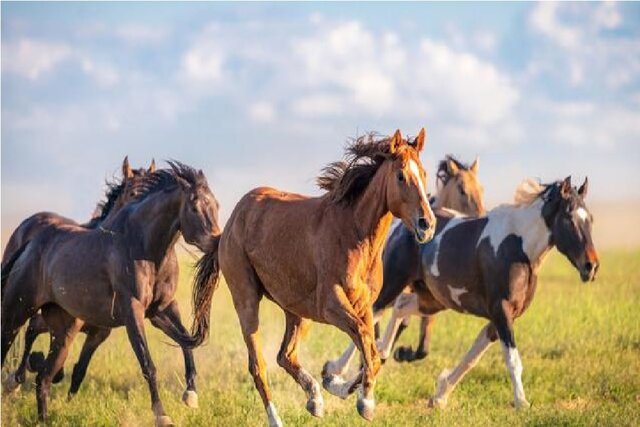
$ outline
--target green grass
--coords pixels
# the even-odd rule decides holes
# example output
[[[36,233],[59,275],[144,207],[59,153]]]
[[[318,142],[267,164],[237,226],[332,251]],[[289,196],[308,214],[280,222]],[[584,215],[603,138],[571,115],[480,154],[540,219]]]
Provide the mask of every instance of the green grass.
[[[378,378],[376,393],[377,404],[374,425],[558,425],[640,425],[640,251],[603,253],[599,280],[587,285],[581,284],[577,273],[563,257],[553,252],[542,268],[536,298],[527,313],[516,324],[516,338],[524,366],[523,382],[532,408],[517,412],[509,405],[512,399],[511,386],[499,346],[494,345],[451,395],[448,408],[441,411],[428,410],[427,399],[434,390],[435,380],[442,369],[454,366],[468,348],[484,323],[481,319],[449,312],[438,315],[430,356],[425,360],[411,364],[386,363]],[[214,298],[211,336],[207,345],[195,351],[200,408],[192,411],[179,401],[184,389],[182,354],[179,349],[167,344],[169,340],[149,324],[147,330],[154,360],[157,367],[160,391],[167,412],[178,425],[266,425],[266,416],[246,366],[246,351],[227,288],[222,283]],[[115,331],[95,356],[79,394],[69,403],[66,398],[70,375],[61,384],[53,385],[49,425],[134,426],[153,425],[148,389],[122,328]],[[369,425],[357,416],[354,397],[343,401],[324,392],[326,410],[324,419],[314,419],[304,409],[305,395],[295,382],[274,362],[284,328],[284,318],[276,306],[266,301],[261,305],[261,330],[274,400],[286,425]],[[347,337],[333,327],[315,324],[301,347],[301,361],[319,379],[323,362],[338,355],[347,343]],[[32,374],[18,395],[2,398],[2,426],[36,425],[37,415]],[[184,314],[190,312],[189,296],[191,273],[190,261],[185,259],[182,268],[180,295]],[[74,345],[66,365],[68,375],[76,360],[84,337],[80,337]],[[414,322],[400,342],[415,344],[418,322]],[[47,338],[41,336],[35,348],[46,348]]]

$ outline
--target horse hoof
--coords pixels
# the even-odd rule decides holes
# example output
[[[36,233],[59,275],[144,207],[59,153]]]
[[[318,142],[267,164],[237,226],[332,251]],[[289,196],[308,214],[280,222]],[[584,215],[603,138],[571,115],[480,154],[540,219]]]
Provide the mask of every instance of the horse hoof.
[[[32,372],[37,373],[44,369],[45,362],[45,358],[43,352],[34,352],[29,355],[28,362],[28,369]]]
[[[306,404],[306,408],[309,413],[314,416],[320,418],[324,416],[324,404],[322,396],[318,395],[309,399]]]
[[[323,386],[329,393],[342,399],[346,399],[349,395],[348,391],[348,387],[346,387],[346,382],[341,376],[336,375],[323,376]]]
[[[372,421],[374,416],[375,402],[373,399],[367,399],[359,395],[356,406],[358,412],[361,417],[368,421]]]
[[[443,397],[439,397],[433,396],[429,399],[428,403],[428,407],[430,408],[439,409],[443,409],[446,407],[447,403],[447,398]]]
[[[6,396],[10,395],[16,392],[20,389],[21,385],[21,384],[17,379],[15,373],[11,373],[7,378],[3,384],[3,387],[2,394]]]
[[[525,410],[531,407],[530,403],[525,399],[522,400],[519,400],[514,402],[513,405],[514,406],[516,410]]]
[[[167,427],[174,426],[174,424],[172,420],[169,416],[163,415],[161,416],[157,416],[156,419],[156,426],[159,427]]]
[[[192,390],[187,390],[183,393],[182,400],[188,408],[198,408],[198,396],[196,392]]]
[[[64,378],[64,368],[61,368],[56,374],[52,380],[52,383],[55,384],[60,383]]]
[[[338,376],[343,374],[343,369],[339,367],[338,363],[335,361],[327,361],[324,365],[322,371],[322,375],[323,377],[336,375]]]

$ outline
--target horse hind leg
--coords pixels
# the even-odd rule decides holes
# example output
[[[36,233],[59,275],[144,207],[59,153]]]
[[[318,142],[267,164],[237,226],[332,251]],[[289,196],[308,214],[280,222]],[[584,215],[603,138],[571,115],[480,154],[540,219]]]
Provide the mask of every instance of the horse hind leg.
[[[182,323],[178,303],[174,300],[164,309],[155,314],[150,320],[153,325],[162,331],[168,336],[173,339],[176,332],[184,335],[189,333]],[[185,366],[185,371],[186,389],[183,394],[182,400],[188,408],[198,408],[198,398],[195,381],[196,375],[196,368],[192,350],[190,348],[182,347]]]
[[[80,386],[83,381],[86,374],[89,363],[98,347],[107,339],[111,332],[110,329],[94,327],[90,327],[87,331],[87,336],[84,343],[78,360],[73,369],[70,388],[68,392],[68,399],[72,399],[78,391]]]
[[[324,416],[324,403],[319,384],[317,382],[308,371],[302,368],[298,360],[297,350],[301,339],[305,336],[309,326],[309,321],[285,310],[286,320],[286,330],[278,356],[278,364],[300,385],[307,395],[308,399],[306,408],[313,416],[320,417]]]
[[[36,314],[30,318],[28,326],[25,334],[24,347],[21,361],[18,367],[5,381],[3,389],[3,392],[7,394],[18,390],[21,385],[26,381],[26,371],[36,372],[31,367],[29,361],[33,344],[37,337],[41,334],[49,331],[48,327],[41,314]]]
[[[47,401],[52,381],[57,372],[61,369],[67,356],[71,344],[76,335],[81,329],[83,322],[71,316],[58,306],[50,305],[43,308],[43,315],[51,331],[52,339],[48,355],[43,368],[38,373],[36,379],[36,394],[38,405],[38,413],[41,420],[47,419]]]

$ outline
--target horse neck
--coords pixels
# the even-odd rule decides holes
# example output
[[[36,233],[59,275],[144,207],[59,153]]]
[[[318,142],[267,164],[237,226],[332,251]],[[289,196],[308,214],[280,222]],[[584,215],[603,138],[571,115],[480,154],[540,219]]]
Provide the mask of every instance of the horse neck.
[[[130,215],[126,229],[128,233],[135,235],[141,242],[145,253],[157,263],[161,262],[172,250],[179,236],[180,227],[179,216],[183,197],[183,193],[180,187],[176,186],[173,190],[160,191],[150,195],[135,206]]]
[[[552,247],[550,236],[551,234],[542,215],[542,209],[545,202],[541,199],[537,199],[529,205],[523,206],[506,206],[497,208],[497,210],[504,209],[511,219],[508,222],[510,231],[517,235],[522,237],[523,248],[529,259],[532,265],[537,267],[543,261],[544,257]]]
[[[355,225],[358,231],[358,235],[360,242],[367,242],[372,252],[372,255],[380,254],[384,245],[393,217],[387,205],[387,196],[386,192],[387,184],[387,173],[386,169],[390,167],[388,164],[383,164],[376,172],[374,176],[355,205],[353,212]]]

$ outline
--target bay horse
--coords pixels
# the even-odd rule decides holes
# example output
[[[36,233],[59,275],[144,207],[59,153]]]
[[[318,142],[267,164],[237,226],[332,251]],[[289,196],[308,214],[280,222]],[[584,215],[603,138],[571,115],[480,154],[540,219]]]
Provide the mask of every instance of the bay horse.
[[[578,190],[571,186],[571,177],[562,180],[544,186],[532,180],[524,181],[516,190],[515,203],[497,207],[481,217],[466,217],[451,211],[437,214],[439,232],[430,245],[422,245],[420,256],[425,287],[418,290],[410,297],[415,300],[406,304],[418,308],[423,315],[430,315],[448,309],[488,319],[489,323],[481,330],[470,350],[454,370],[445,370],[439,375],[435,393],[428,404],[434,407],[445,407],[451,392],[468,371],[476,364],[492,342],[500,340],[506,365],[511,377],[515,408],[528,407],[521,378],[523,367],[516,345],[513,327],[514,321],[524,313],[532,301],[536,290],[538,271],[547,253],[555,246],[579,272],[583,282],[594,281],[599,265],[599,260],[591,235],[593,217],[584,202],[588,189],[587,178]],[[387,333],[385,339],[391,339],[392,333]]]
[[[203,173],[183,164],[169,161],[170,169],[159,170],[142,178],[145,187],[138,201],[125,205],[117,214],[103,222],[99,230],[70,225],[45,230],[28,243],[22,252],[2,273],[2,365],[19,329],[40,308],[53,337],[45,365],[36,377],[36,394],[40,419],[47,419],[47,399],[52,379],[63,365],[72,341],[85,322],[101,328],[126,327],[128,336],[150,390],[153,411],[157,425],[171,425],[172,421],[166,414],[158,394],[154,364],[151,359],[144,331],[144,317],[165,310],[155,298],[154,290],[162,266],[181,233],[187,243],[194,244],[204,252],[213,251],[219,239],[218,204],[209,187]],[[175,328],[168,328],[166,333],[177,342],[189,342],[191,346],[200,345],[206,336],[192,336]]]
[[[91,229],[97,228],[108,216],[113,214],[138,195],[137,178],[156,171],[156,167],[153,159],[148,169],[141,168],[135,169],[130,167],[127,155],[122,162],[122,179],[118,182],[107,182],[107,188],[105,200],[97,205],[90,220],[81,226]],[[11,235],[3,253],[2,262],[2,270],[15,255],[15,254],[38,234],[48,227],[55,227],[63,225],[78,225],[76,221],[52,212],[39,212],[24,220]],[[38,336],[49,331],[44,318],[39,313],[31,317],[25,335],[23,354],[19,366],[13,373],[9,374],[3,385],[3,393],[7,394],[17,390],[24,381],[27,368],[33,369],[38,362],[29,363],[32,345]],[[85,362],[87,352],[97,340],[104,340],[109,331],[84,324],[82,331],[88,335],[79,362],[74,368],[71,387],[69,394],[73,395],[77,390],[86,370]],[[52,381],[55,383],[61,381],[64,375],[62,368]],[[44,360],[42,353],[37,353],[37,360]]]
[[[383,254],[383,282],[381,291],[373,306],[373,311],[377,339],[379,322],[384,312],[402,293],[406,288],[424,287],[420,274],[419,245],[402,224],[398,222],[391,230]],[[435,212],[444,208],[450,208],[471,215],[480,215],[485,213],[483,194],[484,190],[478,179],[479,163],[478,158],[469,166],[461,162],[451,155],[448,155],[439,163],[436,176],[437,196],[430,201]],[[414,353],[410,348],[402,353],[406,360],[417,360],[425,357],[431,333],[434,316],[422,317],[418,348]],[[324,367],[324,371],[332,375],[343,376],[346,372],[356,350],[355,345],[351,344],[338,359],[328,361]],[[405,327],[410,316],[400,319],[393,343]],[[390,348],[379,346],[380,356],[383,361],[389,357]]]
[[[411,144],[402,138],[399,129],[391,138],[360,137],[346,147],[347,161],[330,164],[318,180],[320,187],[328,192],[319,197],[310,197],[265,187],[255,189],[245,195],[235,207],[222,233],[217,254],[220,270],[224,275],[230,290],[248,352],[249,369],[266,410],[270,427],[283,425],[271,397],[258,331],[259,323],[259,304],[263,296],[272,300],[285,311],[286,330],[277,360],[302,388],[308,396],[306,408],[314,416],[323,416],[324,404],[319,385],[298,360],[298,346],[312,320],[333,325],[349,335],[363,355],[363,369],[358,379],[346,387],[334,383],[332,377],[323,377],[323,384],[330,393],[344,396],[361,385],[357,408],[360,415],[369,420],[373,418],[374,402],[373,389],[380,362],[374,342],[371,303],[377,296],[382,282],[382,250],[393,216],[400,218],[418,241],[423,242],[431,238],[435,225],[426,190],[426,176],[418,156],[424,145],[425,133],[423,128]]]

